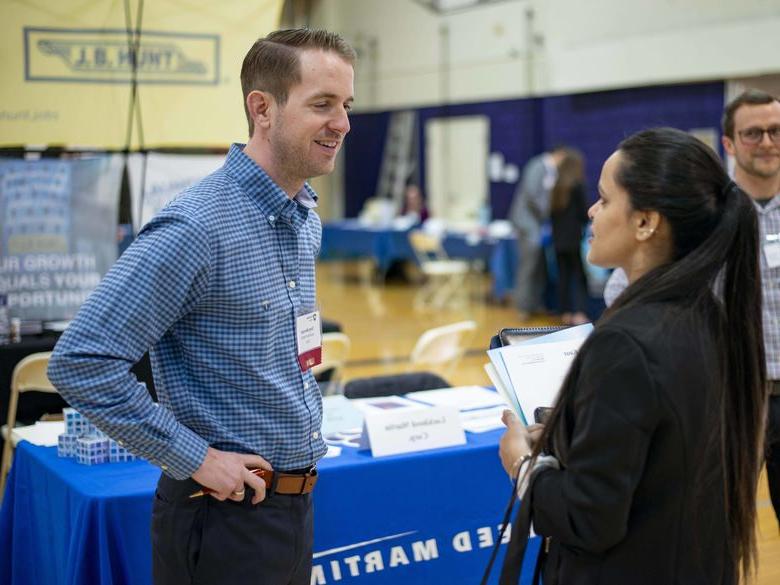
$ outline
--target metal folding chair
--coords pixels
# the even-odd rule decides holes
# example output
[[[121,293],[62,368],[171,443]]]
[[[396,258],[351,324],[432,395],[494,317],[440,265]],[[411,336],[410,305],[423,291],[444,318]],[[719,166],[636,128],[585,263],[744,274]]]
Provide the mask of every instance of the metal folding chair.
[[[421,271],[425,277],[425,282],[415,299],[415,307],[420,308],[442,308],[449,305],[462,304],[467,298],[466,278],[470,270],[470,265],[467,261],[450,259],[443,248],[441,236],[416,230],[409,233],[409,240],[419,265]]]
[[[8,473],[10,469],[13,451],[17,441],[13,431],[16,424],[16,418],[19,398],[20,394],[29,391],[36,391],[50,393],[57,393],[56,389],[48,379],[47,370],[51,352],[44,352],[28,355],[15,366],[12,374],[10,398],[9,402],[7,424],[1,428],[4,441],[2,464],[0,471],[0,501],[3,496]]]
[[[447,378],[451,374],[467,350],[469,342],[475,333],[477,326],[474,321],[468,320],[427,330],[419,338],[411,354],[412,365],[416,367],[423,367],[427,370],[433,370]]]
[[[322,339],[322,363],[312,368],[312,372],[323,390],[323,395],[339,394],[342,369],[344,365],[349,357],[351,347],[351,343],[349,338],[346,334],[338,332],[324,333]]]

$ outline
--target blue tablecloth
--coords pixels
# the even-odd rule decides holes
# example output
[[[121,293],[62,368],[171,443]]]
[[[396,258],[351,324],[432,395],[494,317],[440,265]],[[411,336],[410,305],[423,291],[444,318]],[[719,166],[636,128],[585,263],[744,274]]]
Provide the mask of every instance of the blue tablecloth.
[[[320,462],[321,477],[315,492],[315,555],[312,585],[362,583],[387,584],[478,583],[491,549],[511,487],[497,457],[498,432],[469,436],[466,446],[374,459],[366,452],[345,448],[342,456]],[[144,462],[118,463],[88,467],[57,457],[55,448],[36,447],[24,441],[18,445],[0,517],[0,583],[7,585],[111,585],[128,584],[149,585],[151,581],[150,523],[153,492],[160,470]],[[530,582],[531,563],[527,561],[523,582]],[[491,582],[496,583],[504,546]],[[529,554],[535,554],[539,543],[533,542]]]
[[[375,228],[362,225],[356,220],[344,220],[324,224],[320,257],[324,260],[338,258],[373,258],[380,272],[385,273],[393,262],[399,260],[414,260],[415,256],[408,239],[409,230],[399,230],[388,228]],[[484,238],[474,241],[465,235],[457,233],[448,233],[443,242],[446,252],[453,258],[472,260],[483,260],[493,278],[493,296],[498,299],[505,297],[513,288],[518,258],[516,239],[512,237],[504,238]]]

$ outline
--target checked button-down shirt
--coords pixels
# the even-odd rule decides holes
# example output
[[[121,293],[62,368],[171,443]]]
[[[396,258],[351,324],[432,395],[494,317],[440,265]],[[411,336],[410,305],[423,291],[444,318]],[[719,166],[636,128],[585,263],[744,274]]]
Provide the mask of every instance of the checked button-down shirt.
[[[320,392],[311,372],[301,372],[297,359],[295,317],[316,307],[314,265],[321,239],[321,222],[314,211],[316,197],[307,184],[292,201],[238,145],[233,145],[223,167],[181,194],[149,222],[88,299],[58,343],[50,362],[49,377],[64,397],[99,428],[176,479],[188,478],[201,465],[208,447],[262,455],[277,469],[298,469],[314,464],[327,450],[320,434],[322,411]],[[145,387],[130,372],[130,368],[149,349],[159,404],[152,401]]]
[[[780,380],[780,267],[770,267],[766,254],[763,249],[767,244],[777,245],[780,241],[780,193],[764,206],[757,204],[755,206],[759,221],[760,233],[760,245],[762,246],[761,261],[762,289],[763,293],[763,322],[767,369],[767,377],[771,380]]]

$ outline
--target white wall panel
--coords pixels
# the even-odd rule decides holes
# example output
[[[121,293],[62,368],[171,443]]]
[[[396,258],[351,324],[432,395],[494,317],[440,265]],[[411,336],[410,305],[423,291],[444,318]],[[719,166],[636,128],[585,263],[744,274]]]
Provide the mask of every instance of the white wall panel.
[[[357,111],[393,109],[414,106],[517,98],[526,96],[590,91],[633,86],[749,76],[780,72],[780,0],[508,0],[441,17],[411,0],[319,0],[311,24],[330,27],[344,34],[361,52],[356,81]],[[534,14],[530,30],[527,17],[529,9]]]

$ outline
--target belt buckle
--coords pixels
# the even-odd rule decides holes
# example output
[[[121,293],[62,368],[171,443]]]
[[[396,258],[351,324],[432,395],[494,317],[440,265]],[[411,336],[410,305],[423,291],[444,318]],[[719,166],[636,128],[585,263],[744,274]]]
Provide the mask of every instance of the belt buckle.
[[[283,477],[287,477],[299,479],[301,482],[301,486],[297,495],[302,495],[304,494],[310,480],[319,476],[315,465],[311,465],[305,473],[301,474],[291,474],[280,472],[274,472],[271,484],[267,491],[268,496],[275,494],[277,489],[279,480]],[[296,495],[293,491],[290,495]]]
[[[316,483],[318,475],[316,465],[312,465],[308,472],[303,476],[303,481],[301,486],[301,490],[299,495],[303,495],[311,479],[313,483]],[[312,487],[313,490],[313,484]]]

